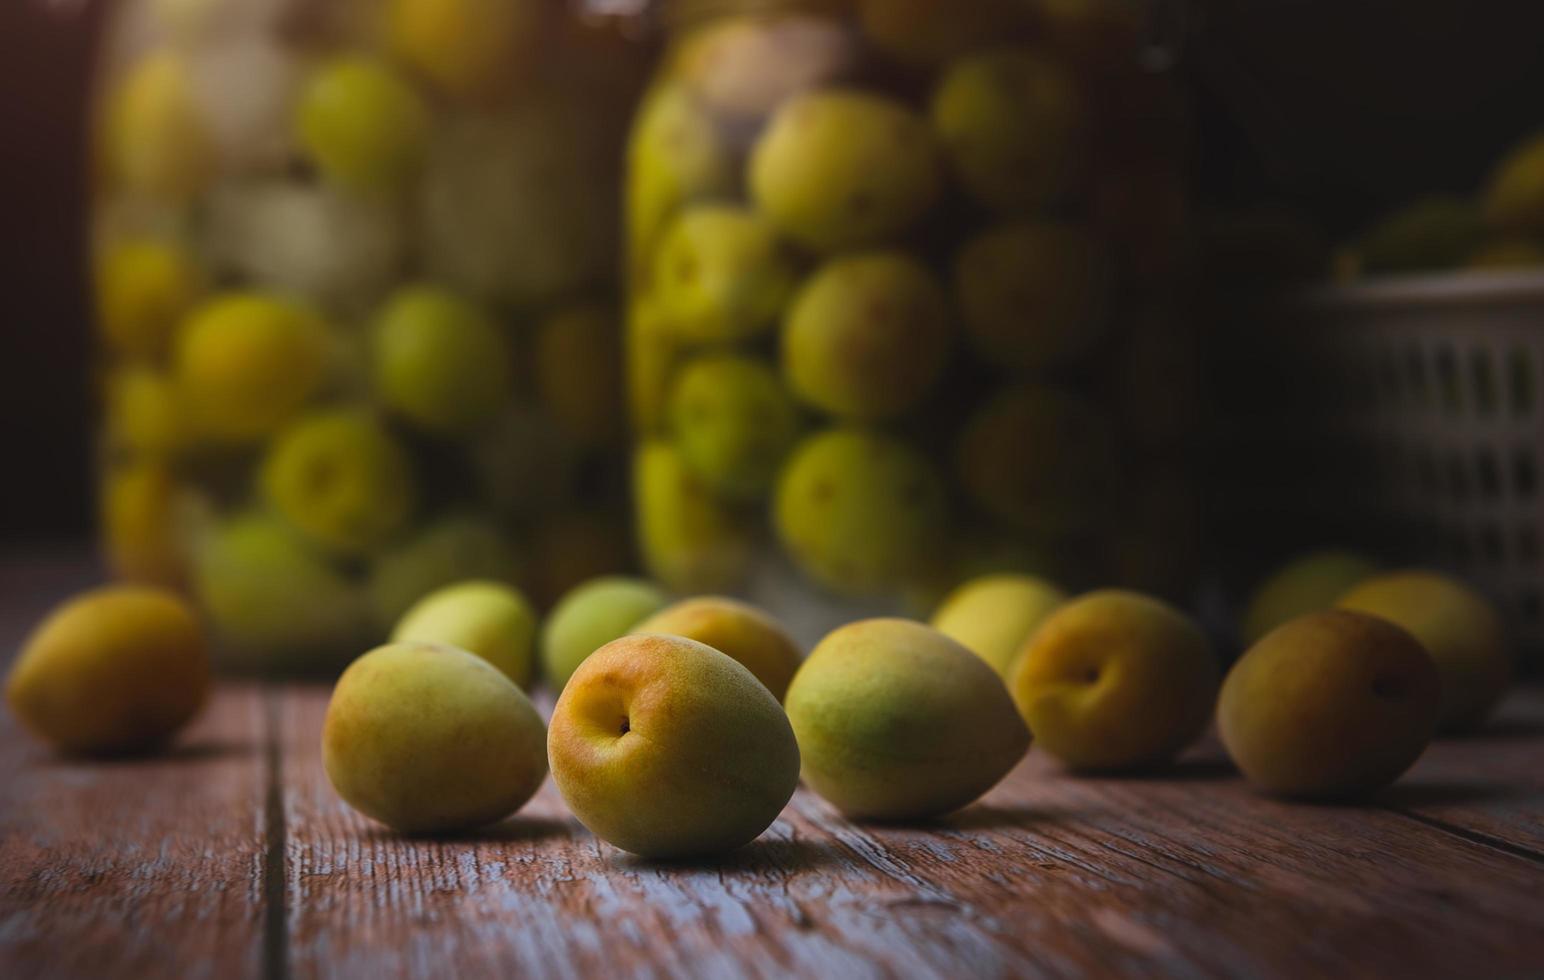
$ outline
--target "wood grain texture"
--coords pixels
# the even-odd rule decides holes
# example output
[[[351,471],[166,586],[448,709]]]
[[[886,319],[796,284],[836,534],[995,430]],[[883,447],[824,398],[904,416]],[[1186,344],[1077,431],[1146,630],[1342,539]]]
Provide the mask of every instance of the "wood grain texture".
[[[9,711],[0,711],[0,976],[13,980],[31,977],[205,977],[226,980],[261,975],[267,771],[265,692],[253,685],[224,685],[173,748],[159,757],[99,762],[61,758],[21,731]],[[37,620],[57,601],[97,580],[97,569],[86,548],[55,548],[0,562],[0,662],[8,661]]]
[[[1386,792],[1379,800],[1414,817],[1503,846],[1544,857],[1544,688],[1532,687],[1514,691],[1480,732],[1436,741],[1404,779]]]
[[[99,765],[58,759],[0,719],[0,976],[282,978],[509,975],[527,977],[649,976],[972,977],[1047,976],[1544,976],[1544,691],[1517,691],[1484,735],[1437,743],[1401,783],[1361,806],[1299,806],[1260,798],[1245,787],[1211,741],[1170,771],[1141,779],[1076,779],[1036,752],[981,803],[935,825],[906,827],[851,824],[804,790],[760,841],[722,861],[681,865],[637,861],[596,840],[570,817],[549,781],[532,805],[502,825],[458,839],[405,839],[352,813],[328,786],[317,755],[326,688],[226,685],[174,752],[160,758]],[[10,651],[46,606],[87,579],[78,557],[44,554],[19,567],[0,563],[0,642]]]
[[[152,758],[97,762],[60,758],[20,731],[8,713],[0,725],[0,974],[12,980],[29,977],[188,977],[224,980],[261,974],[264,840],[263,692],[252,686],[222,688],[204,714],[168,753]]]
[[[900,827],[853,825],[803,790],[763,839],[726,861],[685,866],[639,862],[595,840],[567,815],[550,782],[529,808],[499,827],[459,840],[405,840],[353,814],[330,792],[315,753],[326,692],[295,688],[283,698],[290,963],[297,978],[498,973],[528,976],[1068,976],[1092,973],[1157,976],[1464,975],[1480,965],[1499,974],[1544,973],[1544,857],[1504,851],[1405,816],[1394,801],[1349,808],[1294,805],[1258,798],[1210,747],[1154,779],[1075,779],[1036,752],[981,804],[934,826]]]

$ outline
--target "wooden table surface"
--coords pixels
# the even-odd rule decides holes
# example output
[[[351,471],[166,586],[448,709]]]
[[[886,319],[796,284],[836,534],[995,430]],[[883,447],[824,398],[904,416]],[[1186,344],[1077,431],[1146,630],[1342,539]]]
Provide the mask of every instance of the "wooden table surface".
[[[1517,691],[1484,736],[1437,743],[1399,785],[1361,806],[1281,804],[1250,793],[1211,743],[1153,778],[1072,778],[1036,751],[982,802],[932,826],[853,825],[803,789],[761,840],[725,860],[677,866],[635,860],[594,839],[567,814],[552,785],[507,823],[461,839],[403,839],[353,814],[332,792],[318,762],[318,734],[328,692],[320,687],[227,683],[173,751],[158,758],[100,764],[60,759],[0,719],[0,977],[136,977],[649,976],[972,977],[1035,976],[1544,976],[1544,691]],[[12,650],[35,616],[83,580],[79,561],[0,564],[0,649]]]

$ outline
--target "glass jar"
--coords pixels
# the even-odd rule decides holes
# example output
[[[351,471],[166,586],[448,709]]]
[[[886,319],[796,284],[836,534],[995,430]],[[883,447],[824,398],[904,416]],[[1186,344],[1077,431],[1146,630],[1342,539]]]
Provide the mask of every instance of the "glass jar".
[[[619,159],[643,61],[615,22],[589,17],[559,0],[124,0],[113,9],[98,69],[92,222],[102,393],[101,492],[105,553],[118,576],[190,588],[236,663],[261,667],[332,667],[382,637],[409,603],[446,581],[479,576],[519,583],[544,603],[582,577],[627,566],[621,355],[616,304]]]
[[[627,159],[628,350],[637,542],[649,572],[680,592],[742,590],[807,622],[867,611],[925,611],[943,590],[974,573],[1018,568],[1049,574],[1068,586],[1118,582],[1170,594],[1189,591],[1197,537],[1191,454],[1194,356],[1181,308],[1186,285],[1186,121],[1179,89],[1159,53],[1143,46],[1152,10],[1131,0],[870,0],[785,3],[749,2],[667,4],[673,34],[634,121]]]

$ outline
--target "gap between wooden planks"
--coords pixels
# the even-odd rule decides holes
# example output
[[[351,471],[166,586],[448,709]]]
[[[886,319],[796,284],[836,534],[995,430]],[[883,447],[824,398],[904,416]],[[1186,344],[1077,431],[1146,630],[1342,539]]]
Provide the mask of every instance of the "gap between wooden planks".
[[[327,694],[324,688],[223,685],[211,709],[169,757],[103,765],[61,762],[5,724],[0,752],[7,792],[0,818],[0,975],[31,976],[375,977],[409,974],[805,976],[1266,975],[1517,975],[1544,971],[1544,856],[1540,852],[1544,696],[1535,691],[1512,699],[1489,737],[1440,743],[1401,785],[1364,807],[1290,806],[1253,796],[1227,769],[1214,746],[1202,747],[1173,772],[1150,779],[1077,779],[1061,773],[1037,752],[980,804],[932,827],[855,826],[803,791],[761,841],[723,861],[675,867],[634,860],[595,840],[568,816],[550,783],[519,816],[481,833],[453,840],[405,840],[356,816],[335,797],[321,772],[316,743]]]
[[[1518,692],[1484,736],[1438,743],[1400,784],[1362,808],[1287,805],[1255,797],[1235,778],[1212,744],[1196,751],[1177,769],[1150,779],[1075,779],[1035,753],[980,804],[931,827],[854,826],[802,791],[760,842],[722,861],[677,867],[636,861],[595,840],[568,816],[550,783],[519,816],[485,832],[455,840],[404,840],[354,815],[332,793],[319,766],[318,735],[327,689],[226,684],[176,749],[162,757],[97,765],[57,759],[0,715],[0,977],[319,977],[511,973],[521,976],[1055,976],[1091,973],[1155,976],[1264,975],[1544,975],[1544,691]],[[0,643],[10,650],[50,600],[80,581],[79,565],[31,565],[25,583],[0,576],[9,600],[0,619]]]
[[[1500,974],[1544,971],[1544,860],[1531,837],[1508,838],[1509,819],[1472,829],[1465,816],[1506,810],[1543,814],[1541,772],[1520,780],[1527,758],[1537,759],[1538,736],[1447,743],[1433,754],[1436,775],[1412,774],[1403,788],[1366,807],[1292,806],[1256,797],[1230,773],[1214,747],[1201,749],[1165,778],[1088,780],[1068,777],[1036,753],[979,805],[935,826],[902,828],[851,825],[803,790],[760,842],[723,861],[682,867],[636,861],[595,840],[569,818],[550,783],[518,817],[489,831],[452,841],[406,841],[355,815],[331,793],[315,749],[327,693],[291,688],[281,694],[289,967],[302,977],[418,974],[806,976],[1259,975],[1462,975],[1480,965]],[[1532,695],[1507,706],[1502,732],[1544,723],[1541,699]],[[1498,799],[1482,761],[1507,768],[1511,788]]]

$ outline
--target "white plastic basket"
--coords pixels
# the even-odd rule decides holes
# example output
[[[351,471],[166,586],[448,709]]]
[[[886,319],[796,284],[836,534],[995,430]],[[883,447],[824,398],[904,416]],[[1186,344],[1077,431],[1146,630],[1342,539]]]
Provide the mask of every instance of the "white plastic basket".
[[[1422,538],[1411,543],[1414,554],[1457,569],[1504,604],[1521,651],[1534,662],[1544,642],[1544,316],[1544,272],[1451,272],[1316,289],[1305,295],[1290,323],[1332,411],[1320,421],[1327,439],[1347,440],[1360,461],[1346,477],[1358,483],[1345,494],[1348,506],[1367,509],[1366,520],[1413,530]]]

